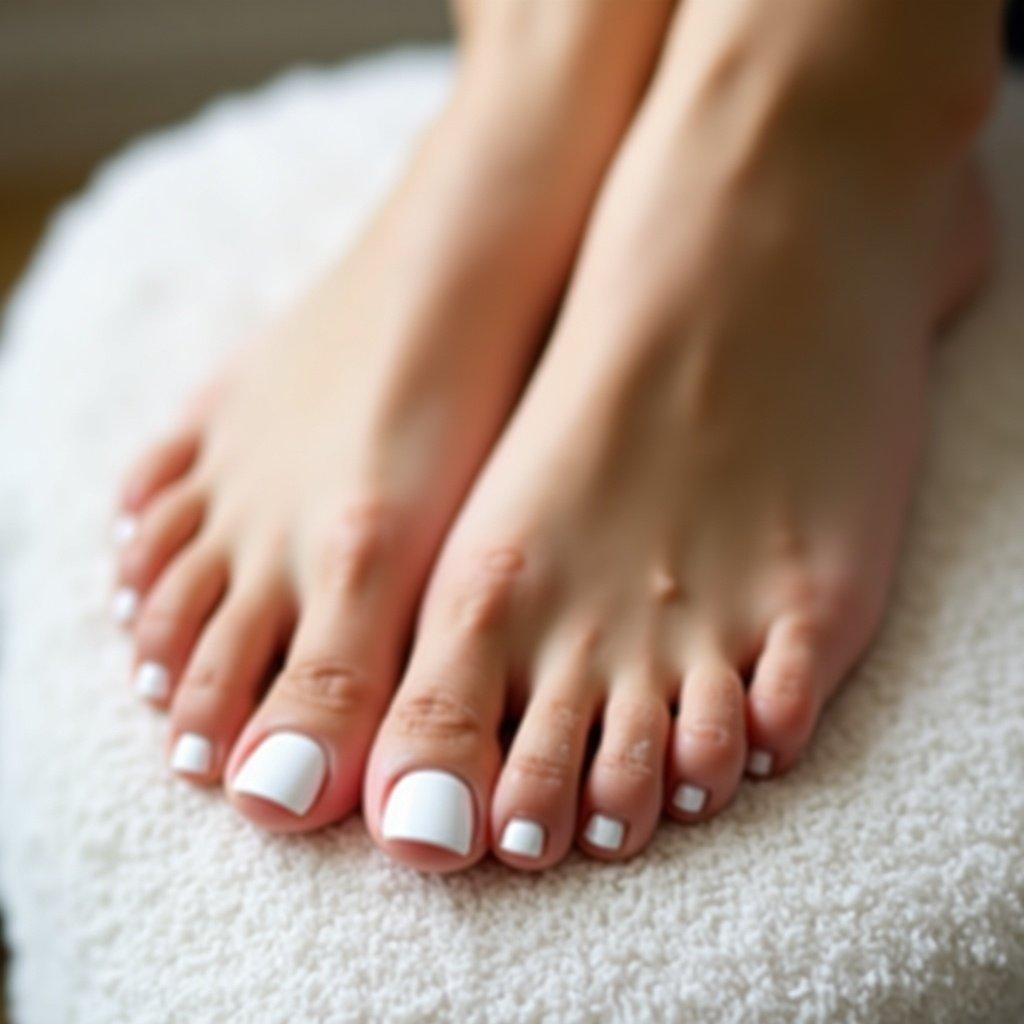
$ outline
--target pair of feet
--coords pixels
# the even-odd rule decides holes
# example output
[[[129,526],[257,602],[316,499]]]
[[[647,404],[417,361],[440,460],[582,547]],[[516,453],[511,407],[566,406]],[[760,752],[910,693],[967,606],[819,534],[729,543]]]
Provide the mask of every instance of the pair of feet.
[[[285,320],[246,348],[166,439],[146,453],[130,475],[121,500],[115,617],[134,632],[138,694],[170,712],[169,766],[197,785],[221,783],[239,812],[273,831],[314,830],[361,808],[374,841],[395,858],[427,871],[465,868],[489,851],[515,868],[550,868],[576,843],[597,859],[627,858],[646,846],[662,813],[691,824],[721,812],[747,773],[764,779],[789,769],[806,746],[825,703],[868,643],[884,607],[922,433],[929,344],[936,325],[975,286],[990,248],[983,199],[963,156],[969,131],[914,152],[883,146],[855,120],[825,146],[813,127],[836,95],[735,44],[694,57],[691,38],[717,6],[696,1],[672,24],[655,74],[634,114],[652,47],[616,85],[617,104],[593,80],[542,82],[553,94],[518,111],[516,138],[477,88],[457,90],[397,189],[348,258]],[[565,296],[543,356],[523,383],[562,289]],[[882,130],[898,141],[905,125],[889,110]],[[604,74],[595,60],[573,74]]]

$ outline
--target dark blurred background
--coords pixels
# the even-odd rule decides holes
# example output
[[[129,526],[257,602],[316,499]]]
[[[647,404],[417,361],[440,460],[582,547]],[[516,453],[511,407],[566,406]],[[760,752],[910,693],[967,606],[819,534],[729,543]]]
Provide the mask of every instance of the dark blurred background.
[[[53,205],[80,186],[95,163],[141,131],[183,119],[216,93],[251,87],[286,67],[304,63],[333,63],[351,56],[404,43],[444,41],[450,36],[446,0],[0,0],[0,299],[21,270]]]

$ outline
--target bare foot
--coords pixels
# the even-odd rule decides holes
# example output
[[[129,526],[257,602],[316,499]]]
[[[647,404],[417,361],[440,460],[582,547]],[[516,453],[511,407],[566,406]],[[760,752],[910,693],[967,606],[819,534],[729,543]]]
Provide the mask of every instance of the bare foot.
[[[937,324],[976,287],[992,247],[985,204],[965,155],[990,85],[982,75],[977,95],[951,96],[976,116],[943,119],[933,92],[926,111],[882,109],[844,57],[829,72],[797,62],[792,38],[771,34],[770,4],[697,2],[684,7],[658,77],[602,192],[556,335],[519,408],[450,533],[429,587],[410,665],[374,745],[363,799],[374,839],[392,856],[422,869],[453,870],[470,864],[488,850],[517,868],[544,868],[563,858],[575,838],[586,852],[602,860],[629,857],[647,844],[663,809],[686,823],[708,819],[730,802],[744,773],[764,779],[790,768],[808,742],[823,706],[872,637],[884,606],[921,445],[930,344]],[[508,710],[522,717],[507,755],[499,746],[499,724]],[[810,10],[851,15],[849,2],[815,2]],[[889,44],[854,15],[864,46]],[[734,18],[737,9],[769,14],[767,26]],[[585,752],[594,725],[602,732],[592,760]],[[816,43],[835,41],[818,25]]]
[[[662,32],[667,4],[635,6],[628,1],[596,6],[465,5],[471,36],[454,98],[418,151],[403,181],[351,255],[286,320],[248,347],[172,438],[145,454],[126,486],[118,530],[122,543],[115,614],[134,628],[137,650],[135,685],[144,698],[171,707],[171,767],[196,782],[213,782],[226,772],[231,798],[240,811],[271,829],[314,828],[342,817],[357,804],[366,754],[399,672],[420,590],[441,537],[510,407],[562,288],[597,181],[646,81]],[[264,678],[283,651],[286,665],[255,715]]]

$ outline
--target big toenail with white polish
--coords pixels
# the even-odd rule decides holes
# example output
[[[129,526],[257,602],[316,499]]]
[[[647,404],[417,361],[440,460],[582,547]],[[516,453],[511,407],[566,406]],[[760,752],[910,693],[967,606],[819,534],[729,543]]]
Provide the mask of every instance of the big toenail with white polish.
[[[625,833],[625,827],[621,821],[601,814],[593,814],[589,821],[584,832],[585,838],[592,846],[612,852],[617,851],[622,845]]]
[[[173,771],[194,774],[204,774],[208,772],[211,766],[213,749],[210,741],[204,736],[194,733],[182,733],[175,743],[170,761],[170,766]]]
[[[326,772],[326,758],[321,746],[307,736],[296,732],[283,731],[270,734],[251,752],[231,783],[231,787],[235,792],[259,797],[283,807],[298,816],[304,815],[312,806],[321,788]]]
[[[700,787],[682,783],[677,789],[673,798],[673,805],[685,813],[696,814],[702,811],[707,801],[707,791]]]
[[[141,663],[135,672],[134,687],[137,694],[144,699],[161,701],[166,699],[170,692],[170,674],[166,667],[156,662],[149,661]]]
[[[122,627],[130,625],[136,616],[140,602],[139,593],[132,588],[122,587],[115,592],[111,606],[111,613],[115,623]]]
[[[472,843],[474,827],[472,795],[467,785],[452,773],[430,769],[412,771],[404,776],[395,784],[388,798],[383,817],[382,832],[384,838],[414,841],[449,850],[463,856],[469,853]]]
[[[752,749],[748,755],[746,766],[746,770],[750,775],[758,777],[765,777],[769,775],[772,769],[773,763],[773,755],[767,751],[759,749]]]
[[[120,514],[115,519],[111,530],[113,543],[116,549],[122,549],[128,545],[138,533],[138,519],[134,516],[127,514]]]
[[[499,847],[506,852],[523,857],[534,858],[541,856],[544,846],[545,835],[543,827],[535,822],[521,818],[514,818],[509,820],[503,831]]]

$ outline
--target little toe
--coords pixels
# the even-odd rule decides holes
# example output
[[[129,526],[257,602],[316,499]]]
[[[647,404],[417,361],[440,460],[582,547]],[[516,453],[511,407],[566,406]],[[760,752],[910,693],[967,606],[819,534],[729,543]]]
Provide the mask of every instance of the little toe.
[[[168,762],[171,770],[196,783],[211,783],[219,780],[232,745],[255,705],[259,688],[281,641],[283,631],[290,618],[290,604],[285,588],[270,578],[259,587],[234,586],[202,632],[173,696],[168,744]]]
[[[669,762],[666,808],[676,818],[689,822],[706,819],[721,810],[733,798],[742,775],[746,746],[745,736],[743,683],[736,671],[721,661],[695,665],[686,673]]]
[[[196,543],[185,549],[160,578],[144,603],[135,624],[135,665],[133,683],[139,696],[158,706],[167,706],[175,680],[186,662],[203,625],[219,601],[228,580],[228,565],[222,554],[210,546]]]
[[[492,850],[498,858],[515,867],[537,870],[552,866],[566,855],[574,839],[580,779],[593,712],[593,689],[579,684],[570,674],[540,682],[532,696],[501,771],[492,801]]]
[[[585,852],[600,859],[613,860],[628,858],[646,846],[652,835],[660,815],[665,754],[670,724],[667,700],[653,686],[624,684],[613,687],[604,711],[601,740],[585,786],[580,825],[579,843]]]
[[[771,629],[754,673],[754,677],[747,696],[747,715],[749,738],[747,773],[756,778],[765,778],[784,772],[797,760],[812,735],[826,697],[831,673],[821,631],[796,618],[779,619]]]

